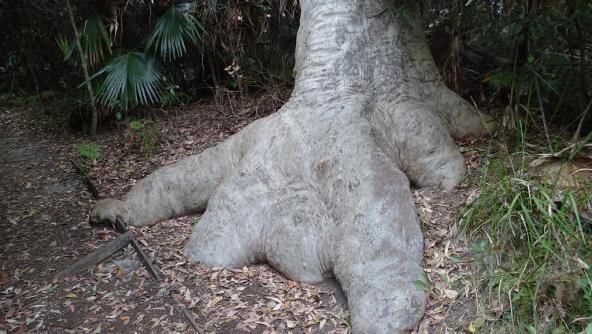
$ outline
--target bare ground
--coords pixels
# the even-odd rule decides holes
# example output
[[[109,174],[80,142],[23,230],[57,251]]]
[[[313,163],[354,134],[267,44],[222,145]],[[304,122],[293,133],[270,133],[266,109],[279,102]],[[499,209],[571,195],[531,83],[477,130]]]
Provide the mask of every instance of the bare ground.
[[[181,253],[196,216],[173,219],[154,226],[133,230],[155,265],[161,270],[165,282],[157,283],[144,269],[131,249],[125,249],[86,273],[55,282],[55,274],[117,235],[112,230],[88,226],[88,213],[94,202],[68,160],[76,155],[73,144],[85,142],[81,138],[69,135],[53,135],[41,130],[38,122],[29,111],[11,109],[0,111],[0,333],[192,333],[196,332],[178,306],[183,304],[195,319],[200,333],[350,333],[346,301],[334,281],[318,286],[302,284],[286,279],[264,264],[235,270],[188,264]],[[122,196],[139,179],[161,166],[214,145],[255,119],[270,112],[258,110],[260,99],[238,113],[227,114],[210,102],[197,104],[157,122],[160,140],[153,154],[142,153],[137,136],[125,129],[101,134],[97,141],[103,148],[102,158],[92,169],[91,176],[102,197]],[[471,258],[468,245],[458,234],[455,223],[459,206],[475,197],[477,190],[472,182],[468,181],[457,190],[447,193],[430,189],[413,190],[425,237],[424,267],[431,283],[430,301],[426,316],[417,329],[417,333],[454,333],[466,331],[476,312],[475,283],[469,269]],[[477,174],[481,156],[479,148],[486,144],[482,142],[460,142],[472,175]],[[262,101],[276,107],[280,101]]]

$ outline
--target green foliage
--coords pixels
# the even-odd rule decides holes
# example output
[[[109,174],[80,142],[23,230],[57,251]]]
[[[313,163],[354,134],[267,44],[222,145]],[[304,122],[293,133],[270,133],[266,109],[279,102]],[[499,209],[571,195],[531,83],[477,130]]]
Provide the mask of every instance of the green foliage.
[[[8,10],[7,9],[8,5],[9,5],[7,0],[0,0],[0,18],[1,18],[5,15]]]
[[[490,303],[485,308],[496,308],[501,321],[491,325],[491,332],[523,333],[528,332],[581,332],[588,324],[580,319],[592,316],[592,287],[590,283],[592,259],[592,226],[582,220],[581,209],[586,206],[592,192],[592,183],[579,190],[563,189],[554,184],[547,184],[530,176],[533,172],[527,167],[529,158],[525,152],[525,145],[519,140],[515,154],[500,153],[487,157],[484,164],[479,197],[467,206],[460,218],[461,226],[475,242],[473,250],[476,254],[477,264],[484,274],[482,290]]]
[[[540,81],[541,95],[550,123],[568,124],[582,114],[592,94],[592,86],[589,81],[592,76],[592,62],[587,61],[592,50],[592,5],[586,0],[557,1],[553,2],[521,1],[475,1],[464,10],[461,26],[461,31],[470,31],[465,38],[465,43],[468,47],[509,61],[505,67],[493,69],[486,77],[485,81],[492,85],[496,93],[515,93],[508,99],[518,105],[529,93],[529,87],[535,86],[535,81]]]
[[[107,55],[111,54],[112,50],[112,42],[103,19],[98,15],[93,15],[86,20],[82,29],[81,32],[80,40],[83,51],[87,58],[89,65],[93,67],[98,65],[104,60]],[[75,59],[72,58],[75,43],[74,39],[69,40],[60,34],[58,34],[55,38],[56,43],[63,56],[64,61],[71,61],[75,63]]]
[[[511,88],[514,83],[515,79],[514,73],[505,69],[501,69],[491,73],[485,80],[498,90],[503,89],[507,89]]]
[[[179,86],[172,84],[168,84],[163,90],[160,105],[161,109],[165,109],[180,104],[184,101],[188,99],[187,94],[181,92]]]
[[[142,150],[144,153],[151,154],[153,153],[159,140],[159,131],[158,127],[154,124],[152,120],[148,119],[140,119],[129,122],[129,128],[134,136],[132,137],[138,138],[141,143]]]
[[[60,34],[57,34],[59,35],[55,37],[56,43],[58,47],[63,55],[63,60],[66,61],[70,60],[74,49],[72,45],[73,43],[64,37]]]
[[[82,31],[81,42],[84,52],[84,53],[88,58],[90,66],[95,66],[105,59],[105,56],[111,53],[112,43],[109,34],[102,18],[97,15],[93,15],[86,20]]]
[[[162,90],[165,78],[160,67],[154,59],[145,53],[132,51],[122,53],[106,62],[103,67],[92,76],[91,80],[100,78],[97,91],[97,98],[99,103],[112,107],[126,109],[140,105],[160,102],[162,106],[168,106],[181,100],[182,94],[177,92],[178,86],[170,84],[163,95]],[[154,48],[165,60],[180,57],[186,53],[186,42],[196,43],[201,36],[202,27],[193,14],[195,7],[193,3],[186,3],[171,6],[158,20],[148,39],[147,48]],[[91,64],[95,65],[104,59],[105,55],[111,53],[112,42],[102,19],[99,15],[95,15],[86,20],[82,38],[84,51]],[[70,44],[64,39],[58,37],[58,44],[67,59],[71,53]]]
[[[218,68],[213,71],[218,84],[234,90],[239,90],[242,96],[252,88],[259,89],[271,83],[280,82],[291,83],[294,60],[295,42],[298,24],[297,3],[287,2],[258,1],[245,2],[241,1],[209,1],[206,8],[202,9],[202,21],[208,34],[204,36],[204,54],[211,55],[211,59]]]
[[[155,26],[148,40],[147,48],[154,48],[165,60],[178,58],[184,55],[187,51],[186,42],[197,43],[201,38],[203,31],[203,27],[194,15],[195,8],[195,4],[191,3],[184,3],[171,6],[157,21]]]
[[[99,125],[112,124],[109,118],[136,113],[132,109],[142,105],[153,104],[167,108],[191,98],[199,98],[210,94],[212,87],[240,89],[244,96],[251,90],[272,89],[291,84],[296,34],[299,20],[297,2],[260,0],[252,1],[208,1],[203,2],[137,1],[119,2],[71,1],[85,57],[88,61],[95,88],[101,88],[100,103],[116,110],[109,112],[104,107],[99,114]],[[79,58],[72,56],[75,51],[73,31],[63,2],[56,3],[57,7],[35,2],[29,4],[16,1],[8,2],[0,0],[0,13],[6,31],[13,33],[0,36],[0,45],[5,52],[0,53],[0,69],[3,79],[0,83],[0,94],[33,95],[39,90],[59,90],[55,98],[81,99],[87,88],[80,85],[83,75]],[[70,122],[74,126],[88,123],[89,114],[79,107],[72,118],[81,118],[80,122]],[[235,61],[241,67],[240,78],[227,74],[224,69]],[[128,55],[126,50],[139,51],[151,56]],[[142,63],[141,74],[127,69],[140,68],[130,63]],[[22,22],[23,12],[27,15],[26,25]]]
[[[141,52],[128,52],[112,59],[100,70],[91,78],[91,80],[101,76],[102,80],[97,91],[98,102],[113,107],[119,107],[125,109],[136,106],[140,104],[155,103],[159,101],[161,96],[161,89],[163,78],[160,68],[153,58]]]
[[[75,144],[75,148],[80,158],[88,162],[93,163],[99,160],[102,156],[101,151],[101,147],[96,143],[87,143],[85,144]]]

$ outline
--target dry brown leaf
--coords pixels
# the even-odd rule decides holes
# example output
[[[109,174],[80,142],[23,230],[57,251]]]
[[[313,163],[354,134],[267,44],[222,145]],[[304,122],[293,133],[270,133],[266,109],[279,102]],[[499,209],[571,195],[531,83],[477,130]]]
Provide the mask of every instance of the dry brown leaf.
[[[455,291],[457,290],[445,289],[444,292],[447,298],[451,299],[455,299],[459,296],[459,292]]]

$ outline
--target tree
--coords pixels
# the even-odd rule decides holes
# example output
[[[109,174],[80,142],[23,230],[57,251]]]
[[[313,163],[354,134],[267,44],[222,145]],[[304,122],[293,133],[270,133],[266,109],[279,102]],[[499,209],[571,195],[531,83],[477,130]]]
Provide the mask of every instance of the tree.
[[[91,120],[91,135],[94,139],[96,135],[98,119],[98,115],[95,98],[95,94],[92,85],[90,81],[90,77],[88,68],[88,64],[86,59],[87,55],[83,50],[80,41],[80,37],[72,9],[69,0],[66,0],[65,2],[69,17],[71,25],[75,35],[74,39],[77,50],[79,54],[87,89],[89,96],[89,102],[91,106],[92,119]]]
[[[265,261],[291,279],[314,283],[335,275],[348,299],[354,333],[398,333],[412,329],[423,315],[427,296],[426,282],[421,267],[423,240],[409,187],[409,183],[451,189],[465,177],[464,161],[452,138],[484,134],[487,128],[481,116],[465,101],[445,86],[431,57],[418,15],[418,5],[389,0],[302,0],[301,24],[298,32],[294,90],[290,99],[278,113],[254,122],[216,147],[160,169],[136,184],[123,200],[108,199],[98,202],[91,216],[91,221],[112,220],[118,215],[133,225],[147,225],[172,217],[205,210],[186,247],[186,257],[213,266],[237,267]]]

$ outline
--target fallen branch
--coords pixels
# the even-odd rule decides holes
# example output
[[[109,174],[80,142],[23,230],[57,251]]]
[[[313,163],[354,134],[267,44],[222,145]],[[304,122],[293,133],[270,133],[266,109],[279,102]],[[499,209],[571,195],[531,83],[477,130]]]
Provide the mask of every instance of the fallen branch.
[[[153,275],[158,281],[161,281],[160,276],[148,257],[143,251],[137,241],[132,232],[128,230],[127,225],[118,217],[113,225],[114,229],[122,234],[115,239],[102,246],[102,247],[85,257],[58,274],[55,279],[58,279],[84,271],[97,264],[126,246],[130,244],[136,252],[140,260],[149,273]]]
[[[132,235],[130,242],[133,248],[136,250],[137,254],[144,266],[147,270],[149,272],[159,281],[161,281],[161,280],[157,271],[147,256],[143,251],[139,245],[135,237]]]
[[[112,225],[114,229],[122,234],[95,251],[56,275],[56,280],[64,277],[82,272],[99,263],[116,252],[130,244],[135,250],[139,258],[147,270],[151,274],[159,281],[162,281],[156,269],[148,257],[141,248],[137,240],[122,219],[118,217]],[[198,324],[193,316],[183,304],[179,304],[178,307],[198,334],[200,333]]]
[[[157,271],[146,254],[143,251],[133,233],[130,240],[130,243],[135,250],[140,260],[144,266],[147,270],[149,272],[159,281],[161,280]],[[120,233],[126,233],[129,231],[127,226],[120,217],[116,217],[116,219],[113,225],[114,229]]]
[[[99,198],[99,194],[97,188],[95,187],[87,173],[86,169],[79,163],[73,159],[70,159],[70,161],[78,173],[86,187],[93,197],[93,198],[97,199]]]
[[[132,237],[132,233],[129,231],[114,239],[69,267],[56,275],[56,279],[60,279],[66,276],[73,275],[84,271],[99,263],[121,249],[128,245]]]
[[[197,333],[199,334],[199,327],[197,323],[192,315],[185,306],[186,305],[181,304],[177,306],[181,309],[182,312],[189,321]]]

